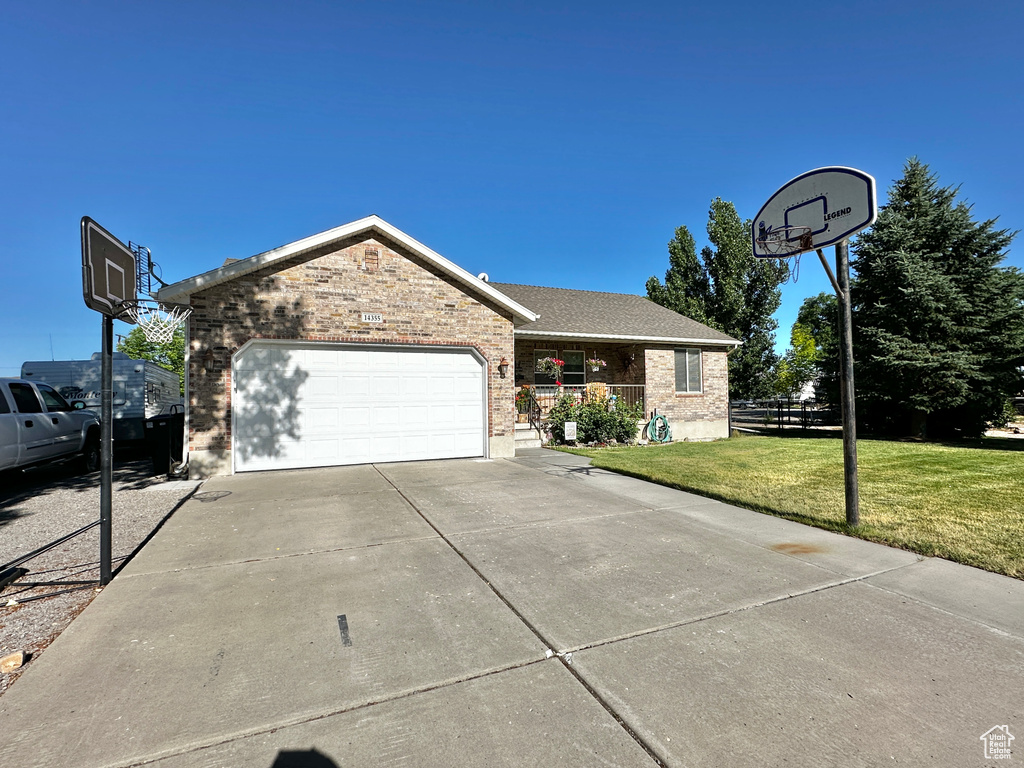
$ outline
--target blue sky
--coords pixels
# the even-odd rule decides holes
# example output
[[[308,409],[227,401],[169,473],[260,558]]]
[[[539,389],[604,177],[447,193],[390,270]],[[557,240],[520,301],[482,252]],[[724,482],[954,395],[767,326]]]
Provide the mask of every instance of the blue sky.
[[[667,244],[677,226],[687,225],[702,245],[710,201],[722,196],[747,219],[785,181],[815,167],[846,164],[876,176],[881,200],[909,156],[918,155],[948,184],[960,184],[978,219],[997,217],[1010,230],[1024,229],[1021,126],[1024,122],[1024,4],[963,2],[753,3],[516,2],[218,2],[6,3],[0,29],[0,207],[6,227],[0,250],[5,289],[0,307],[0,375],[18,375],[23,360],[84,358],[99,349],[101,318],[82,303],[79,220],[87,214],[120,238],[146,244],[172,282],[374,213],[473,273],[487,271],[492,280],[636,293],[667,268]],[[784,287],[778,339],[783,348],[802,298],[831,288],[814,256],[804,256],[799,282]],[[1005,264],[1024,267],[1024,245],[1018,244]]]

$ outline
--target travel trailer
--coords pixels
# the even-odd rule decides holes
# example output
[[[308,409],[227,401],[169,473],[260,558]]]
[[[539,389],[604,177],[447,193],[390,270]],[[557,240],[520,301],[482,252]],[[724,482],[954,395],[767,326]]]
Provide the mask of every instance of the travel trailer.
[[[130,359],[127,354],[114,352],[113,357],[113,440],[118,441],[144,440],[146,419],[169,411],[171,406],[183,403],[180,393],[180,377],[150,361]],[[87,408],[99,411],[101,404],[101,353],[93,353],[91,360],[47,361],[28,361],[23,364],[21,374],[23,379],[46,383],[55,389],[69,402],[82,401]]]

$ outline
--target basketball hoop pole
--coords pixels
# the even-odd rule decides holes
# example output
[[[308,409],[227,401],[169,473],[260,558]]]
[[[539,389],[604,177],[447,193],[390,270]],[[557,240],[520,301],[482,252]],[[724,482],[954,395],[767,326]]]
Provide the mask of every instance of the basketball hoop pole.
[[[101,458],[100,500],[100,585],[104,586],[112,580],[112,437],[113,395],[112,378],[113,316],[103,313],[102,337],[100,450]]]
[[[841,398],[844,453],[844,480],[847,524],[851,527],[859,526],[856,431],[849,259],[849,237],[872,225],[877,217],[876,187],[874,177],[862,171],[844,166],[829,166],[809,171],[792,179],[776,191],[761,208],[751,222],[752,254],[758,258],[784,258],[815,249],[835,291],[839,306],[841,367]],[[837,270],[834,275],[822,249],[835,244]]]
[[[854,380],[852,330],[852,313],[850,291],[849,260],[849,248],[847,239],[835,245],[838,280],[836,290],[840,313],[842,430],[843,434],[846,523],[852,527],[859,525],[859,508]]]

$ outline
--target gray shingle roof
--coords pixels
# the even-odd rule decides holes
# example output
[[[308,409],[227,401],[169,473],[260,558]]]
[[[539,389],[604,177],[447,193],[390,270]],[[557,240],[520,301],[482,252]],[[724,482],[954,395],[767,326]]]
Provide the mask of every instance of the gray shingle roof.
[[[586,291],[491,282],[491,286],[513,300],[540,315],[539,320],[516,327],[516,336],[549,335],[555,337],[588,337],[645,341],[679,342],[683,341],[735,346],[741,342],[723,333],[657,304],[640,295]]]

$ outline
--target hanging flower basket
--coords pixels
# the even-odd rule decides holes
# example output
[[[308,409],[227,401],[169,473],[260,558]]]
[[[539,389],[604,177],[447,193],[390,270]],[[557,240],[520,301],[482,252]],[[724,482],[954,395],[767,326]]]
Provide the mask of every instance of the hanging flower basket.
[[[597,372],[606,367],[607,363],[603,360],[595,357],[587,360],[586,362],[591,368],[592,372]]]
[[[538,371],[554,378],[556,386],[561,386],[562,373],[565,363],[562,359],[551,357],[546,357],[538,360],[537,367]]]

